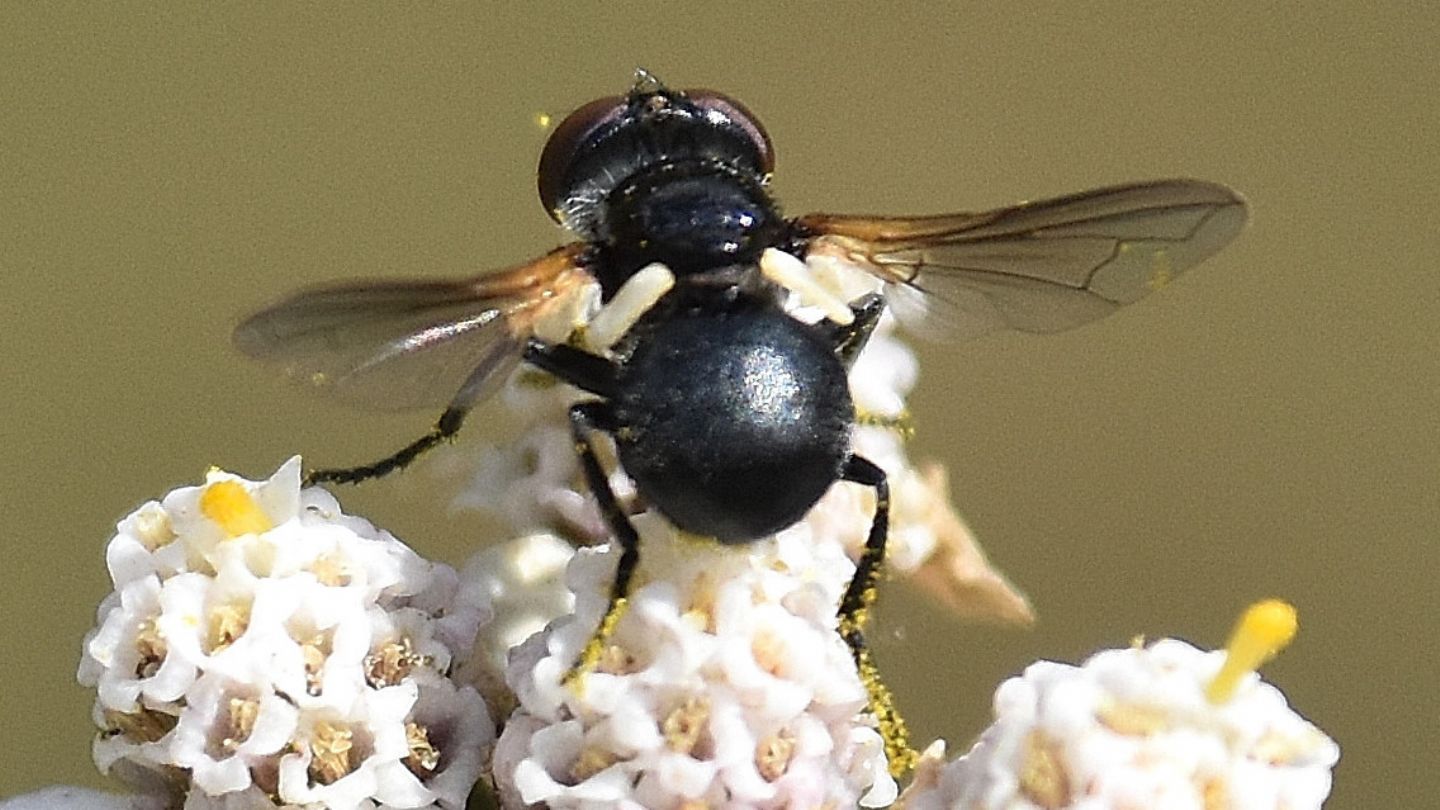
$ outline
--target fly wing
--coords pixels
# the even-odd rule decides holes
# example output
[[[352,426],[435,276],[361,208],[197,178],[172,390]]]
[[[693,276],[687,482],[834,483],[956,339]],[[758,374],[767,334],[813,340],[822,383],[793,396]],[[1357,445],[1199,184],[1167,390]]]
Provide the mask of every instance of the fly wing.
[[[328,397],[351,404],[380,409],[436,408],[461,401],[471,404],[489,394],[518,362],[535,320],[592,279],[578,264],[583,244],[564,247],[525,265],[469,279],[445,281],[395,280],[353,282],[303,290],[244,319],[233,332],[233,343],[244,355],[276,368],[289,378]]]
[[[1224,185],[1181,179],[1121,185],[979,213],[916,217],[865,217],[816,214],[800,218],[795,225],[809,237],[807,255],[855,263],[888,283],[887,295],[903,322],[918,333],[947,338],[962,338],[1002,328],[1028,332],[1053,332],[1072,328],[1104,316],[1159,289],[1233,240],[1248,219],[1244,198]]]

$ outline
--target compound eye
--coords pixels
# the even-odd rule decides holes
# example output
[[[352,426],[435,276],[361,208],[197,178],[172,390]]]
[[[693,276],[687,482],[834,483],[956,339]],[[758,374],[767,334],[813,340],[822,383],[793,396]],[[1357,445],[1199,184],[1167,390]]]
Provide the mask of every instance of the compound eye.
[[[627,100],[622,96],[611,96],[592,101],[582,106],[563,119],[550,136],[542,152],[538,170],[538,190],[542,204],[553,218],[560,222],[558,207],[569,190],[564,184],[577,152],[598,130],[615,120],[626,110]]]
[[[715,91],[704,89],[689,89],[683,92],[693,104],[708,115],[722,118],[746,133],[755,148],[760,159],[760,169],[766,175],[774,171],[774,156],[772,143],[768,134],[755,116],[742,104],[736,99]]]

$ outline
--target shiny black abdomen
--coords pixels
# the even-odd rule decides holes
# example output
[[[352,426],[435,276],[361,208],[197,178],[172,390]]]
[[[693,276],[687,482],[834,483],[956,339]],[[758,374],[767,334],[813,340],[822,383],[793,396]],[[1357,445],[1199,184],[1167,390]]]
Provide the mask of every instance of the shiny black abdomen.
[[[770,534],[797,522],[837,479],[848,456],[853,412],[844,368],[830,344],[817,331],[773,307],[759,306],[735,311],[678,313],[656,323],[622,367],[619,394],[614,401],[620,461],[645,496],[680,528],[731,543],[742,543]]]

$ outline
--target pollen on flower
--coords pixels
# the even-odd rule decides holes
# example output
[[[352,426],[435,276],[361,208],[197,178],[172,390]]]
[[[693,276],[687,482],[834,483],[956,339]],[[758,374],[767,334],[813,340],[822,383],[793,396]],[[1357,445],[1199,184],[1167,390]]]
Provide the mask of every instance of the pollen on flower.
[[[691,696],[685,700],[665,717],[662,723],[662,732],[667,746],[674,752],[689,754],[694,752],[698,742],[705,731],[710,712],[709,700],[701,696]]]
[[[441,753],[430,741],[428,728],[414,721],[406,723],[406,740],[409,753],[404,760],[405,765],[418,777],[422,778],[434,772],[440,763]]]
[[[134,671],[137,677],[143,679],[153,677],[158,671],[166,656],[167,646],[163,637],[152,619],[146,619],[140,623],[136,631],[135,648],[138,655]]]
[[[713,632],[715,619],[715,584],[708,573],[702,571],[691,584],[687,592],[687,599],[683,614],[697,630]]]
[[[155,742],[165,737],[175,726],[176,718],[157,711],[143,708],[134,712],[123,712],[112,710],[104,710],[104,715],[107,732],[121,735],[132,742]]]
[[[326,661],[332,650],[332,634],[327,631],[312,635],[307,639],[300,642],[301,659],[304,668],[307,694],[317,697],[322,691],[322,671]]]
[[[343,556],[333,553],[321,555],[314,563],[311,569],[318,582],[323,585],[334,587],[343,587],[352,583],[352,574],[347,567],[347,562]]]
[[[383,643],[377,651],[366,657],[365,664],[367,682],[372,686],[378,688],[399,683],[411,673],[416,667],[428,665],[426,657],[415,652],[411,641],[407,636],[397,640]]]
[[[259,701],[247,698],[233,697],[228,700],[226,723],[223,730],[225,736],[221,740],[222,749],[232,753],[251,736],[260,708]]]
[[[312,755],[309,771],[310,776],[316,782],[323,785],[333,784],[351,772],[353,758],[355,753],[355,735],[353,729],[343,725],[325,721],[315,724],[309,744]]]
[[[1027,799],[1045,810],[1058,810],[1070,804],[1071,788],[1067,773],[1060,760],[1059,746],[1037,730],[1026,736],[1023,762],[1020,768],[1019,784],[1021,791]]]
[[[142,506],[133,515],[135,535],[145,547],[152,552],[172,542],[176,536],[169,517],[160,504],[152,501]]]
[[[587,642],[579,654],[577,662],[570,671],[565,674],[564,684],[579,693],[583,691],[585,673],[593,671],[608,647],[608,639],[613,635],[614,629],[628,608],[628,599],[620,598],[612,605],[601,619],[597,631]]]
[[[1134,702],[1114,701],[1100,707],[1096,713],[1096,717],[1104,726],[1117,734],[1140,737],[1155,734],[1166,730],[1171,727],[1173,719],[1164,707]]]
[[[610,750],[596,746],[589,746],[580,751],[569,771],[569,775],[573,782],[582,782],[603,771],[618,761],[618,756]]]
[[[250,604],[231,603],[217,606],[210,611],[208,619],[205,650],[211,654],[222,652],[233,644],[247,629],[250,616]]]
[[[259,534],[270,530],[274,525],[247,490],[238,481],[226,479],[213,482],[205,487],[200,497],[200,508],[205,515],[221,527],[224,532],[232,538],[250,534]]]
[[[637,656],[625,647],[619,644],[608,644],[601,652],[595,662],[594,671],[611,675],[622,675],[634,673],[641,669],[640,662]]]
[[[766,736],[757,743],[755,757],[755,765],[762,778],[769,782],[773,782],[779,779],[786,773],[796,745],[793,735],[784,729]]]

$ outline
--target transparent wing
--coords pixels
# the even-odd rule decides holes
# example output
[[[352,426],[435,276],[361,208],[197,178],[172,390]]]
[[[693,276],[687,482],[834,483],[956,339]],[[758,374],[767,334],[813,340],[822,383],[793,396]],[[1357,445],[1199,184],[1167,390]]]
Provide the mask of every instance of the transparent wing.
[[[352,404],[381,409],[435,408],[458,402],[474,403],[494,389],[518,360],[535,318],[591,279],[577,263],[582,244],[559,249],[531,263],[470,279],[447,281],[364,281],[303,290],[244,319],[233,332],[233,343],[243,354],[278,369],[288,378],[322,394]]]
[[[814,214],[796,220],[801,232],[810,235],[807,256],[828,256],[859,265],[889,283],[887,294],[906,327],[937,337],[961,338],[1000,328],[1031,332],[1061,331],[1095,320],[1168,284],[1173,278],[1223,248],[1242,230],[1248,215],[1244,198],[1226,186],[1182,178],[1116,186],[979,213],[918,217],[866,217]]]

